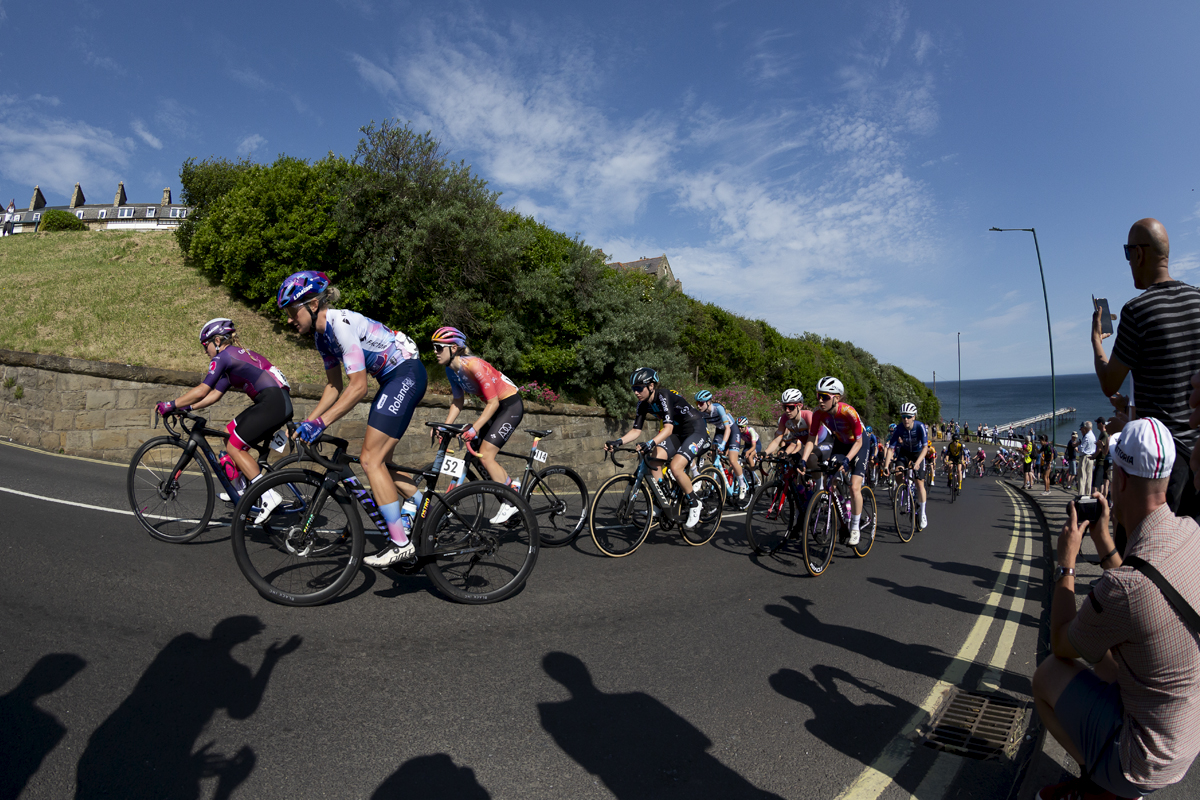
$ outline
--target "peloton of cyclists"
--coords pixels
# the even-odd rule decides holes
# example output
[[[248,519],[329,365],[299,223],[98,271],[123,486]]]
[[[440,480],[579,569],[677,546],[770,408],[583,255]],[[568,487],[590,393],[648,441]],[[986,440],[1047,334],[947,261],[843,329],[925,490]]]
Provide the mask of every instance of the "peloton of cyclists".
[[[702,415],[676,392],[661,388],[658,372],[650,367],[640,367],[631,374],[630,384],[638,403],[633,427],[620,438],[606,442],[605,449],[610,452],[618,447],[636,440],[641,436],[647,415],[653,415],[662,421],[662,428],[650,440],[639,445],[640,450],[648,453],[651,466],[660,467],[665,462],[669,462],[669,468],[685,498],[688,514],[683,526],[693,529],[700,520],[701,506],[694,493],[692,481],[688,473],[689,464],[710,444]]]
[[[852,547],[860,542],[860,521],[863,508],[862,489],[869,453],[864,452],[863,423],[856,410],[842,400],[844,389],[842,382],[835,377],[827,376],[817,382],[818,405],[811,418],[809,429],[824,426],[832,436],[832,455],[844,457],[848,463],[842,466],[848,470],[851,477],[852,507],[850,531],[848,542]],[[807,461],[817,443],[810,435],[802,448],[801,461]]]
[[[736,492],[739,500],[744,499],[748,488],[740,460],[742,438],[736,421],[723,405],[714,401],[712,392],[708,390],[701,390],[695,394],[696,406],[703,416],[706,423],[714,426],[713,442],[718,454],[726,454],[737,480]]]
[[[930,438],[928,427],[923,423],[916,420],[917,407],[912,403],[904,403],[901,408],[901,424],[893,426],[885,450],[884,473],[888,471],[894,455],[902,466],[911,465],[915,474],[917,499],[919,503],[920,520],[919,525],[922,530],[928,527],[926,511],[927,494],[924,479],[924,468],[929,450]]]

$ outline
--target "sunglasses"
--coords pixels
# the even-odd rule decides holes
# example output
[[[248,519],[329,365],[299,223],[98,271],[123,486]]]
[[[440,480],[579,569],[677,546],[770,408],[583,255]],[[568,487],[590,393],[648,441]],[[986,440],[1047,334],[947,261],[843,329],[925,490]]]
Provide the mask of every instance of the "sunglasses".
[[[647,384],[635,384],[631,387],[635,393],[639,393],[647,388]]]
[[[818,393],[818,399],[821,401],[832,400],[835,395],[824,393]]]
[[[1147,244],[1139,244],[1129,245],[1123,245],[1124,254],[1126,261],[1131,261],[1134,252],[1136,248],[1151,246]]]
[[[440,354],[443,350],[448,349],[452,346],[451,345],[439,344],[434,344],[433,347],[435,353]]]
[[[784,404],[783,409],[789,412],[800,408],[800,404]]]
[[[903,419],[914,419],[914,415],[901,415],[902,420]]]

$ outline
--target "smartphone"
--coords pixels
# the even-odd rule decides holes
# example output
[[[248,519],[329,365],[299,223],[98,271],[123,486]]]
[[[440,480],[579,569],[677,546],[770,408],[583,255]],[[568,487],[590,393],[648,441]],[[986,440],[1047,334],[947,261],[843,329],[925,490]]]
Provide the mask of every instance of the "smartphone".
[[[1103,298],[1096,298],[1093,296],[1094,307],[1099,308],[1102,328],[1102,334],[1113,334],[1113,329],[1112,322],[1115,318],[1110,311],[1107,299]]]

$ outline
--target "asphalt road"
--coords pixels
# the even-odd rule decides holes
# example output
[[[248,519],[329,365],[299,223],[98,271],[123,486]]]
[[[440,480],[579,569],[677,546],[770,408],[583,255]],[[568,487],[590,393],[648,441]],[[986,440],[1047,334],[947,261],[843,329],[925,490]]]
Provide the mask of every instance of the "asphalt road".
[[[712,544],[693,549],[673,534],[654,535],[629,559],[600,556],[585,535],[574,548],[544,549],[525,591],[497,606],[467,607],[445,601],[423,575],[403,578],[365,570],[338,601],[315,609],[284,608],[261,599],[236,569],[225,528],[185,545],[163,544],[142,533],[133,517],[0,492],[0,546],[9,568],[0,595],[0,752],[11,753],[7,787],[29,778],[23,797],[116,797],[391,798],[701,798],[970,797],[990,800],[1008,796],[1019,760],[972,761],[911,744],[910,722],[923,717],[943,678],[973,690],[982,680],[1020,698],[1029,693],[1043,589],[1040,545],[1011,492],[989,479],[970,481],[955,505],[938,489],[929,505],[930,528],[903,545],[895,535],[883,496],[879,539],[865,560],[841,550],[824,577],[810,578],[797,558],[749,558],[740,517],[729,518]],[[125,468],[0,445],[0,488],[124,511]]]

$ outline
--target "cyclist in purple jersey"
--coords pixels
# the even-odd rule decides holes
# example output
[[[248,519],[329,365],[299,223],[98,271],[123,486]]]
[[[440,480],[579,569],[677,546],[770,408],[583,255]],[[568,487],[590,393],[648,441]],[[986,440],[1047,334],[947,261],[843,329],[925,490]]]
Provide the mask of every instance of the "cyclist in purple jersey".
[[[157,412],[164,416],[179,410],[196,410],[213,405],[231,388],[246,393],[254,404],[229,422],[226,429],[230,436],[228,452],[221,455],[222,464],[231,460],[239,472],[227,469],[227,475],[242,489],[241,476],[252,483],[260,477],[261,470],[255,458],[248,452],[251,444],[264,440],[292,419],[293,412],[288,382],[281,372],[263,356],[240,346],[233,322],[225,318],[216,318],[205,324],[200,332],[200,342],[210,361],[208,372],[201,383],[175,400],[158,403]],[[255,523],[263,522],[283,499],[276,491],[270,490],[263,495],[260,514]],[[222,491],[221,498],[228,502],[231,498]]]
[[[427,374],[417,355],[416,345],[408,336],[353,311],[329,307],[340,300],[340,293],[323,272],[301,271],[286,278],[277,294],[277,307],[286,309],[289,320],[301,334],[313,333],[325,367],[328,383],[318,404],[297,429],[297,435],[305,441],[314,441],[326,427],[347,414],[367,395],[367,374],[374,375],[380,385],[370,407],[360,458],[387,527],[388,540],[380,551],[363,560],[367,565],[384,568],[416,557],[416,546],[408,539],[416,510],[424,496],[405,473],[391,473],[386,466],[427,387]],[[343,383],[342,368],[348,376],[348,386]],[[409,501],[401,505],[401,495]]]

